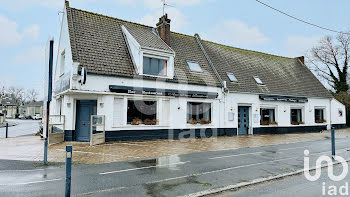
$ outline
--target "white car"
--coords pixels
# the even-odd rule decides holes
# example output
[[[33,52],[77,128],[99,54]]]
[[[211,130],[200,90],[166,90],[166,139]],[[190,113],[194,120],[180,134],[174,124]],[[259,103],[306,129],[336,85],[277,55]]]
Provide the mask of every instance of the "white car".
[[[35,114],[37,115],[33,116],[33,119],[36,120],[41,120],[42,118],[41,114]]]

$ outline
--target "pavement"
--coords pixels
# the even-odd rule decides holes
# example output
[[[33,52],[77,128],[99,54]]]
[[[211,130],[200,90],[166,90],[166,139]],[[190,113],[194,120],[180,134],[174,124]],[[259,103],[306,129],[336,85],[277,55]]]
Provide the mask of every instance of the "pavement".
[[[31,120],[11,119],[7,119],[6,121],[11,125],[15,125],[13,126],[8,128],[8,137],[15,137],[29,135],[33,135],[37,132],[39,131],[39,121],[37,120]],[[1,139],[1,138],[5,138],[6,128],[4,127],[0,127],[0,141]]]
[[[196,152],[186,154],[127,161],[98,164],[74,164],[72,170],[72,196],[160,196],[195,196],[204,192],[242,183],[247,183],[282,174],[294,172],[303,169],[305,148],[310,151],[310,167],[314,166],[317,158],[322,155],[330,155],[331,140],[324,138],[320,140],[283,144],[212,151]],[[14,167],[10,170],[0,170],[0,184],[1,196],[60,196],[64,195],[65,173],[64,165],[55,164],[47,167],[37,166],[32,169],[24,169]],[[337,155],[350,159],[350,137],[336,139]],[[79,153],[75,152],[73,146],[73,161],[79,160]]]
[[[311,182],[306,179],[303,174],[299,174],[294,176],[290,176],[285,178],[271,181],[247,187],[242,188],[232,191],[228,191],[209,196],[224,197],[246,197],[250,196],[273,197],[285,197],[306,196],[310,197],[331,196],[350,196],[350,167],[348,174],[343,181],[333,182],[328,176],[328,169],[324,168],[321,172],[321,178],[314,182]],[[341,165],[336,165],[334,168],[334,174],[338,175],[341,174],[343,169]],[[336,186],[338,190],[336,195],[329,195],[330,190],[329,189],[330,186]],[[346,194],[345,186],[348,186],[348,193]],[[325,183],[325,189],[323,193],[323,183]],[[339,190],[342,186],[342,193],[340,193]],[[347,164],[350,166],[350,163]]]

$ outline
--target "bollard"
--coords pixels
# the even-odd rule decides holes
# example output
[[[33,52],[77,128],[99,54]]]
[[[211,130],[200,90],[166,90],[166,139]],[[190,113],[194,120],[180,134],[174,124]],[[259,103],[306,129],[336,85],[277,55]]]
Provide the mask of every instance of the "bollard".
[[[67,145],[66,148],[66,176],[65,193],[65,197],[70,197],[71,189],[71,170],[72,154],[72,145]]]
[[[332,155],[334,158],[335,154],[335,129],[333,126],[331,129],[331,135],[332,149]]]
[[[8,138],[8,122],[6,122],[6,132],[5,137]]]
[[[44,140],[44,165],[47,165],[47,153],[48,145],[48,141],[47,136]]]

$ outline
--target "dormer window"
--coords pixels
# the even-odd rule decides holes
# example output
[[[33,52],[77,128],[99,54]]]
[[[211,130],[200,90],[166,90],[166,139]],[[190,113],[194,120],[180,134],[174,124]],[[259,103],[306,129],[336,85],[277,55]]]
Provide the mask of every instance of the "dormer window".
[[[237,78],[235,77],[233,73],[226,73],[228,77],[231,82],[238,82]]]
[[[154,58],[148,57],[143,57],[143,74],[148,75],[162,76],[166,76],[167,74],[167,60]]]
[[[192,72],[203,72],[203,71],[200,66],[197,62],[187,61],[187,63],[189,67]]]
[[[257,84],[260,85],[264,85],[264,84],[258,76],[254,76],[254,78]]]

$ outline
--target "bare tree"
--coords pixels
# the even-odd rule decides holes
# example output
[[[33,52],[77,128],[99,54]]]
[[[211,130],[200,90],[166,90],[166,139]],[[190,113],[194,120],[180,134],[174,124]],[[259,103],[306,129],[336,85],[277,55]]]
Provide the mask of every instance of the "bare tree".
[[[14,101],[17,106],[19,106],[23,104],[25,100],[25,93],[23,88],[11,87],[7,89],[7,93],[8,97],[9,97]]]
[[[311,69],[322,79],[328,83],[335,93],[344,92],[349,91],[348,78],[348,65],[349,61],[350,31],[349,34],[338,34],[335,39],[329,36],[324,37],[319,41],[318,45],[312,48],[311,53],[309,58],[308,56],[308,62]]]
[[[39,94],[35,89],[30,89],[26,91],[28,92],[27,93],[26,96],[29,102],[33,102],[37,101],[37,98]]]

